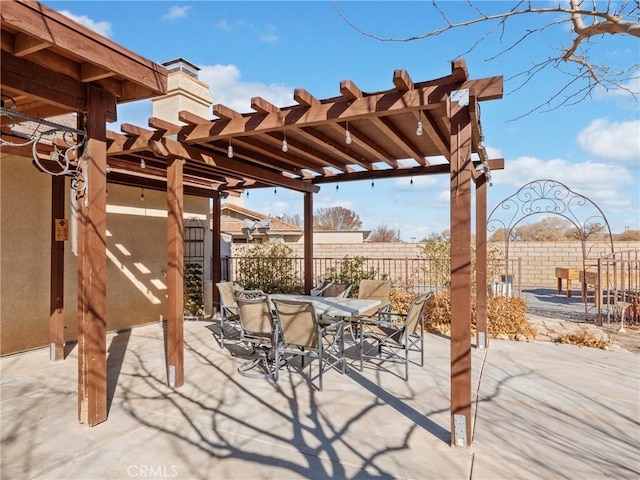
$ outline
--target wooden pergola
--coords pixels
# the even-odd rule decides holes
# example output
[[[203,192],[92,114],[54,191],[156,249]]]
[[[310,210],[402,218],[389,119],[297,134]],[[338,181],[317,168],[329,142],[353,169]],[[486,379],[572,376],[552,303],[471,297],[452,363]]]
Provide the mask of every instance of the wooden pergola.
[[[36,68],[50,68],[52,74],[67,77],[69,72],[56,70],[60,62],[38,62],[44,56],[56,54],[76,63],[75,80],[88,93],[99,87],[109,101],[84,100],[90,105],[101,105],[102,118],[91,108],[66,108],[70,111],[89,113],[92,136],[102,138],[99,153],[89,144],[98,185],[89,184],[89,206],[98,205],[99,214],[90,209],[86,215],[104,224],[104,182],[168,191],[168,346],[169,383],[178,388],[184,381],[182,350],[182,219],[184,194],[212,197],[215,212],[219,212],[220,199],[229,192],[254,188],[281,187],[304,192],[304,234],[305,290],[311,290],[313,275],[313,196],[321,184],[423,175],[449,174],[451,189],[451,286],[452,308],[451,355],[451,444],[465,447],[471,443],[471,202],[475,183],[476,204],[477,294],[478,347],[486,348],[486,196],[491,170],[503,169],[503,159],[488,159],[480,117],[479,102],[502,98],[503,81],[501,76],[470,80],[464,60],[453,60],[449,76],[415,83],[404,69],[393,72],[392,89],[370,93],[361,91],[352,80],[341,81],[337,97],[319,100],[303,89],[295,89],[292,106],[278,107],[259,97],[251,99],[251,113],[240,113],[222,105],[213,105],[214,119],[201,118],[185,110],[178,113],[181,125],[150,117],[147,128],[124,124],[119,133],[104,130],[104,121],[108,119],[115,100],[133,100],[118,97],[104,85],[117,79],[122,88],[126,80],[133,82],[141,93],[139,98],[163,94],[166,71],[148,63],[139,80],[123,77],[126,64],[105,64],[112,54],[103,50],[63,52],[52,32],[50,19],[56,19],[56,27],[77,30],[90,37],[91,33],[38,4],[22,2],[2,3],[2,92],[58,106],[57,98],[49,98],[45,85],[27,91],[23,82],[13,81],[5,87],[5,65],[13,65],[10,73]],[[87,318],[81,335],[96,348],[104,348],[104,333],[99,330],[86,331],[97,324],[104,326],[104,291],[97,287],[79,290],[79,304],[85,312],[90,302],[100,305],[98,318]],[[213,215],[214,284],[220,280],[220,214]],[[89,266],[96,261],[101,272],[105,265],[104,239],[96,238],[84,255]],[[95,391],[90,400],[106,406],[106,395]],[[85,380],[105,374],[101,366],[86,373]],[[90,81],[83,81],[82,71],[102,71]],[[21,10],[28,10],[32,20],[22,20]],[[95,42],[105,44],[105,40],[92,33]],[[91,424],[104,420],[99,414]],[[107,160],[111,171],[106,175]]]

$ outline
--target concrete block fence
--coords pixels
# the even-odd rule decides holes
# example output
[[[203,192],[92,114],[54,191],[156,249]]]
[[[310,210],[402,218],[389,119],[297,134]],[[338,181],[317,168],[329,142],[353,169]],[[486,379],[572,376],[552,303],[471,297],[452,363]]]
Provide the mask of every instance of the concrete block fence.
[[[509,247],[511,260],[520,259],[521,269],[521,283],[523,287],[556,287],[555,271],[555,267],[576,268],[582,269],[582,251],[580,242],[512,242]],[[346,256],[351,257],[361,256],[370,259],[420,259],[422,250],[420,243],[365,243],[363,244],[320,244],[314,245],[314,258],[333,258],[340,259]],[[640,242],[614,242],[615,251],[633,250],[640,249]],[[303,244],[290,244],[295,256],[303,257]],[[233,258],[240,255],[240,249],[247,245],[232,245],[231,254]]]

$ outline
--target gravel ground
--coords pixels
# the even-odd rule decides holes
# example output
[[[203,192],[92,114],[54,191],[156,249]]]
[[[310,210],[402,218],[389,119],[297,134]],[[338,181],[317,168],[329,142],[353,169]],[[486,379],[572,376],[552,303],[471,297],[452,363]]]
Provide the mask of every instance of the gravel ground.
[[[587,304],[587,308],[581,300],[580,291],[573,291],[570,298],[563,294],[558,294],[555,289],[537,287],[523,289],[522,296],[527,305],[527,320],[538,328],[538,340],[552,341],[555,337],[577,329],[581,329],[596,337],[605,333],[612,342],[615,348],[623,348],[640,356],[640,325],[625,325],[624,331],[620,331],[620,322],[614,322],[596,326],[594,321],[597,313],[593,304]]]

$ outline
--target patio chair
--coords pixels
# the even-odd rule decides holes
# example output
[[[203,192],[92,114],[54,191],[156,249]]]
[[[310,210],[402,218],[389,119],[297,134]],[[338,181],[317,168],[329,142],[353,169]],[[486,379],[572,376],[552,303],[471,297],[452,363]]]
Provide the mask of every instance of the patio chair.
[[[330,297],[347,298],[350,291],[352,287],[352,283],[338,283],[332,282],[322,291],[321,296],[326,297]]]
[[[224,342],[225,324],[238,324],[239,320],[238,308],[237,307],[234,292],[241,289],[240,285],[234,282],[227,281],[225,282],[215,283],[220,295],[220,325],[221,329],[220,338],[220,343],[221,347],[224,347]]]
[[[324,291],[330,286],[334,283],[330,281],[324,281],[322,284],[312,288],[310,292],[311,296],[322,296]]]
[[[271,304],[266,294],[260,290],[236,290],[234,293],[235,301],[238,307],[241,341],[248,343],[253,349],[252,353],[259,351],[258,357],[242,364],[237,370],[244,376],[255,378],[267,378],[273,376],[274,371],[273,362],[273,347],[275,343],[274,338],[276,332],[271,311]],[[259,368],[260,372],[254,373]]]
[[[323,372],[341,363],[341,373],[345,373],[346,365],[344,356],[343,333],[343,322],[339,321],[326,325],[319,323],[313,304],[309,302],[297,301],[284,301],[272,299],[272,303],[275,309],[277,330],[279,331],[275,348],[275,365],[280,365],[283,360],[287,362],[293,357],[302,356],[302,368],[304,368],[304,357],[310,358],[309,373],[311,382],[311,366],[314,360],[318,360],[318,373],[319,391],[323,390]],[[278,382],[279,372],[276,368],[274,378]]]
[[[391,282],[390,280],[361,280],[359,284],[358,295],[358,299],[371,299],[380,300],[380,305],[371,310],[360,315],[360,317],[370,317],[375,315],[379,312],[389,311],[391,306],[390,300]]]
[[[415,299],[410,306],[407,313],[385,312],[379,312],[377,318],[359,318],[360,362],[360,370],[363,370],[364,359],[375,359],[383,361],[391,361],[405,363],[405,374],[404,379],[408,381],[409,373],[409,351],[419,351],[421,356],[420,366],[424,366],[423,312],[431,292]],[[376,350],[376,355],[369,355],[365,353],[366,343],[371,341]]]

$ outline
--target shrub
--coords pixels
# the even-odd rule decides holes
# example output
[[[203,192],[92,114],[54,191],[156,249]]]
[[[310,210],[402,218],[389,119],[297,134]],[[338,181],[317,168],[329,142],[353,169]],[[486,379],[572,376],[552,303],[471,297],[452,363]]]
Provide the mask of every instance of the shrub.
[[[304,288],[300,281],[300,275],[298,271],[296,259],[290,246],[280,243],[265,243],[263,244],[252,244],[244,253],[238,264],[237,279],[245,289],[259,289],[269,294],[274,293],[302,293]]]
[[[512,340],[518,335],[523,335],[529,339],[535,337],[535,328],[526,321],[526,304],[523,299],[516,297],[509,297],[495,296],[488,299],[487,309],[488,321],[488,334],[495,337],[501,334],[508,335]],[[450,335],[451,325],[451,297],[449,292],[433,293],[425,307],[424,324],[426,332]],[[471,334],[476,335],[476,316],[475,301],[472,301]]]
[[[556,343],[576,345],[577,346],[595,348],[608,350],[612,343],[611,340],[593,337],[586,332],[582,331],[583,332],[568,333],[554,340]]]
[[[350,292],[350,297],[357,297],[358,293],[358,286],[361,280],[366,279],[377,279],[377,270],[371,267],[367,270],[364,269],[365,257],[359,256],[352,257],[345,256],[338,265],[328,268],[324,274],[324,280],[340,283],[351,283],[353,286]]]

